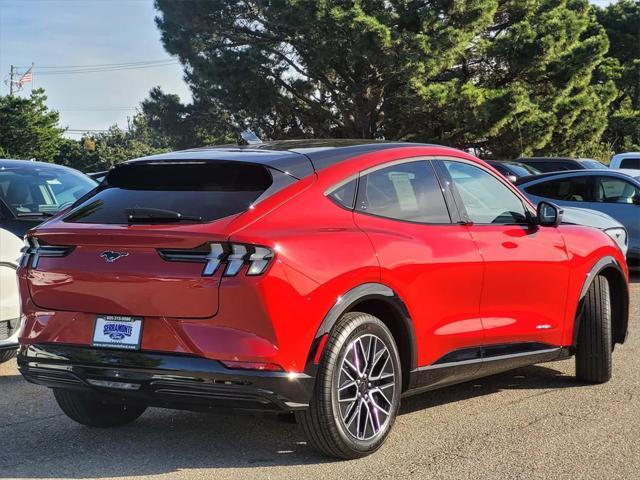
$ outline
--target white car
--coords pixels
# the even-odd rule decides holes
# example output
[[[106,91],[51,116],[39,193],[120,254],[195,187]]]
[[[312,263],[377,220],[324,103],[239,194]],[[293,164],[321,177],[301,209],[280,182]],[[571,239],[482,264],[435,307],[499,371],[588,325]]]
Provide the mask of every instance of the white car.
[[[16,272],[23,242],[21,238],[6,230],[0,228],[0,364],[14,357],[18,343],[18,330],[20,313],[18,287],[17,283]]]
[[[611,159],[610,164],[610,168],[615,169],[625,169],[640,170],[640,152],[628,152],[614,155]]]

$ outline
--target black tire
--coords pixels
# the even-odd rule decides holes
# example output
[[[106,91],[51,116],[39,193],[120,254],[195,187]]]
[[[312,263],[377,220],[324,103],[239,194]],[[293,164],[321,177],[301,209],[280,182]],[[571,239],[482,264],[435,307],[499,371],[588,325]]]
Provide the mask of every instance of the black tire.
[[[101,401],[96,397],[85,393],[62,389],[54,389],[54,395],[57,402],[62,411],[71,419],[79,423],[87,426],[104,428],[124,425],[132,422],[138,418],[147,408],[143,406],[137,406],[121,403],[109,403]]]
[[[612,335],[610,292],[609,284],[606,278],[598,275],[593,281],[585,297],[580,319],[575,361],[576,367],[576,377],[581,381],[591,383],[605,383],[611,378],[612,370],[612,352],[613,348]]]
[[[10,350],[4,350],[0,351],[0,364],[4,363],[10,360],[16,356],[17,350],[18,349],[12,349]]]
[[[330,332],[319,366],[313,396],[308,409],[296,413],[297,421],[302,427],[310,444],[327,455],[343,459],[361,458],[374,452],[380,448],[392,427],[399,408],[402,385],[402,374],[398,350],[392,334],[383,322],[370,314],[358,312],[349,312],[342,317]],[[348,375],[343,368],[347,355],[357,355],[356,350],[371,357],[363,363],[363,375]],[[354,386],[338,391],[341,379]],[[337,398],[344,394],[354,396],[354,401]],[[358,439],[361,419],[364,425],[362,439]],[[359,338],[363,349],[359,350],[355,343]],[[378,347],[382,353],[375,362]],[[384,405],[385,410],[377,410],[377,405]],[[352,420],[349,427],[346,423],[348,418]],[[348,429],[355,427],[355,434]],[[379,393],[384,389],[385,395]],[[393,387],[387,386],[393,382]]]

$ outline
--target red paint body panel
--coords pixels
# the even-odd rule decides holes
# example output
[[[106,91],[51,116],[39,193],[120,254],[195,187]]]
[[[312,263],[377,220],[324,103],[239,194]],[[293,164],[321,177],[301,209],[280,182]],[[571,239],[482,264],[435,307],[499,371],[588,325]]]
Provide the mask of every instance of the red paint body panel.
[[[396,229],[392,231],[385,228],[390,220],[369,215],[355,213],[356,224],[370,237],[381,264],[381,281],[399,294],[406,302],[409,313],[414,322],[415,333],[418,341],[418,365],[429,365],[452,350],[483,344],[484,335],[479,310],[482,283],[483,267],[482,259],[471,237],[465,227],[460,225],[447,226],[423,225],[405,222],[397,222]]]
[[[42,258],[37,269],[19,269],[23,311],[27,319],[20,341],[24,344],[50,343],[90,345],[97,313],[145,316],[141,350],[180,353],[221,360],[274,363],[289,371],[302,371],[313,358],[312,344],[326,315],[345,293],[361,284],[376,282],[391,288],[407,308],[415,333],[417,365],[428,365],[452,350],[488,344],[529,341],[570,346],[579,294],[589,269],[603,256],[612,256],[623,266],[625,260],[610,238],[597,230],[573,226],[524,228],[515,226],[421,225],[364,215],[339,207],[324,195],[328,189],[363,170],[398,159],[422,156],[452,156],[478,162],[466,153],[444,147],[409,146],[377,151],[337,163],[284,189],[240,215],[205,224],[138,226],[72,224],[54,218],[31,233],[51,244],[78,246],[65,258]],[[272,248],[276,257],[263,275],[246,276],[246,266],[234,277],[201,277],[202,265],[164,261],[155,248],[192,248],[209,241],[248,243]],[[105,249],[124,250],[130,255],[110,265],[98,256]]]
[[[565,244],[559,229],[551,227],[537,227],[477,225],[467,227],[479,250],[484,263],[483,288],[480,309],[484,329],[489,343],[505,343],[534,342],[560,345],[565,317],[565,303],[570,271]]]

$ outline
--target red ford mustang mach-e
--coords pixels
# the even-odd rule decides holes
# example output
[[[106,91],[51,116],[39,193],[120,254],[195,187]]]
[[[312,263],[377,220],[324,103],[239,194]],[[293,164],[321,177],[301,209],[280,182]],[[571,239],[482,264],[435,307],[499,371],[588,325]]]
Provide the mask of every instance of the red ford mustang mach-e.
[[[603,383],[610,378],[613,345],[625,341],[628,315],[628,273],[624,257],[612,239],[600,230],[560,223],[561,210],[544,202],[536,208],[491,167],[462,151],[436,146],[398,143],[292,141],[246,147],[197,149],[127,161],[111,170],[102,184],[63,213],[28,233],[19,274],[23,314],[19,366],[26,379],[52,388],[62,411],[81,424],[104,427],[131,423],[149,406],[205,410],[217,408],[295,412],[311,444],[327,454],[347,459],[367,455],[381,446],[394,422],[401,397],[526,365],[575,356],[578,380]]]

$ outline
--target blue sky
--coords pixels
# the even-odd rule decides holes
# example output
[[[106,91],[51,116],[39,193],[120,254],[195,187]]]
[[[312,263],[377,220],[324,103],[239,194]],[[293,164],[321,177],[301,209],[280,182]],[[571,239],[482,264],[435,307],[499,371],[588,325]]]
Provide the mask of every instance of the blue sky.
[[[189,91],[182,79],[182,70],[178,64],[152,68],[72,75],[38,76],[48,69],[38,67],[135,62],[153,60],[171,59],[161,45],[159,33],[154,22],[155,13],[152,0],[0,0],[0,78],[3,82],[8,76],[11,64],[23,66],[35,63],[34,86],[46,88],[49,107],[59,111],[62,126],[78,130],[105,129],[114,124],[125,126],[127,117],[135,113],[135,109],[153,86],[160,85],[165,92],[178,94],[184,102],[190,99]],[[591,0],[595,4],[605,6],[611,0]],[[7,95],[8,87],[2,82],[0,92]],[[72,137],[79,137],[78,133],[68,133]]]
[[[46,89],[49,107],[60,111],[61,125],[73,129],[103,129],[115,123],[126,126],[126,118],[136,111],[127,109],[135,108],[153,86],[160,85],[166,92],[177,93],[185,102],[190,99],[189,91],[182,79],[181,65],[171,65],[153,68],[73,75],[39,76],[39,72],[46,72],[44,68],[39,70],[38,66],[58,66],[133,62],[151,60],[171,59],[161,45],[159,32],[154,23],[153,0],[0,0],[0,92],[7,95],[8,87],[3,83],[9,73],[10,65],[28,65],[35,62],[34,85]]]

